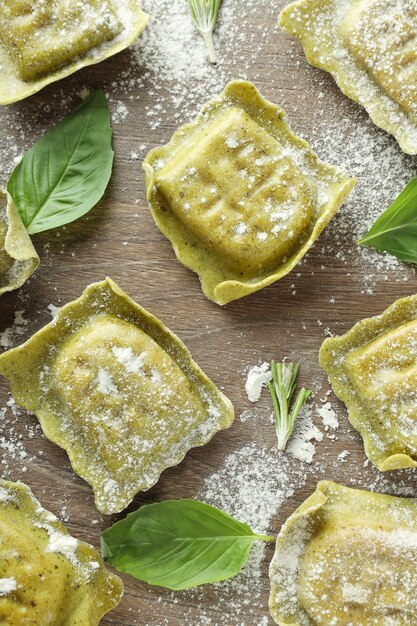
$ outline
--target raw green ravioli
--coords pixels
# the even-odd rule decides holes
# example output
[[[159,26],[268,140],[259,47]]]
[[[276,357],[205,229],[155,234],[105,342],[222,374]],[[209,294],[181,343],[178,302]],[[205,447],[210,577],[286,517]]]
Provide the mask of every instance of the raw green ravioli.
[[[99,553],[91,546],[72,537],[54,515],[42,508],[28,487],[20,483],[6,482],[0,478],[0,623],[9,626],[97,626],[102,617],[119,603],[123,592],[123,585],[118,577],[106,571]]]
[[[195,121],[177,130],[169,144],[150,151],[143,164],[150,208],[157,226],[170,239],[179,260],[198,274],[206,297],[220,304],[224,304],[263,288],[290,272],[306,253],[349,194],[355,183],[338,168],[320,161],[305,141],[291,132],[282,109],[264,99],[252,84],[244,81],[236,81],[229,84],[221,95],[206,104]]]
[[[0,32],[3,44],[16,65],[21,79],[25,81],[34,80],[68,62],[76,56],[81,56],[91,49],[112,39],[121,32],[122,26],[115,11],[108,0],[95,0],[70,2],[66,7],[63,2],[52,0],[41,0],[35,3],[24,0],[4,0],[0,6]]]
[[[103,513],[110,514],[123,510],[139,491],[148,489],[156,483],[163,470],[180,462],[190,448],[207,443],[217,431],[231,425],[234,413],[231,403],[199,368],[182,342],[157,319],[130,299],[111,279],[89,286],[80,298],[64,306],[53,321],[21,346],[0,355],[0,373],[9,378],[15,402],[37,415],[46,436],[67,451],[75,471],[93,486],[97,506]]]
[[[39,264],[39,258],[34,248],[27,232],[9,194],[0,189],[0,296],[4,293],[18,288],[24,284],[24,283],[35,270]]]
[[[320,363],[327,373],[336,394],[347,406],[351,423],[363,436],[366,455],[381,471],[417,467],[417,296],[410,296],[397,301],[379,316],[360,321],[344,336],[326,339],[320,351]]]
[[[298,38],[302,44],[309,63],[331,73],[344,94],[365,108],[375,124],[395,137],[404,153],[417,154],[417,74],[416,70],[417,56],[417,5],[415,0],[297,0],[284,8],[280,16],[280,24],[286,32]]]
[[[42,88],[49,83],[64,77],[87,65],[98,62],[113,55],[132,44],[146,26],[148,15],[141,10],[141,0],[39,0],[35,2],[27,0],[5,0],[0,3],[0,65],[2,69],[2,79],[0,87],[0,104],[6,104],[26,97]]]
[[[286,626],[414,626],[417,609],[417,500],[390,496],[348,488],[329,481],[318,482],[317,490],[287,519],[278,536],[275,554],[270,567],[271,592],[270,597],[270,612],[277,624]]]

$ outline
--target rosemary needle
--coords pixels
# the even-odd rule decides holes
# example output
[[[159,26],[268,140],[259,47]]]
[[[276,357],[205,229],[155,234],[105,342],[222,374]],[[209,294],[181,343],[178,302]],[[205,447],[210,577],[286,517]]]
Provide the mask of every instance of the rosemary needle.
[[[198,30],[202,35],[205,41],[211,63],[215,64],[217,62],[213,42],[213,32],[215,28],[220,7],[222,3],[222,0],[189,0],[189,4],[192,18],[195,25]]]
[[[295,419],[311,394],[312,393],[304,388],[300,390],[290,412],[291,401],[295,391],[297,378],[300,365],[299,363],[278,363],[272,360],[271,365],[272,381],[267,384],[273,401],[275,417],[275,425],[278,442],[278,449],[283,452],[294,429]]]

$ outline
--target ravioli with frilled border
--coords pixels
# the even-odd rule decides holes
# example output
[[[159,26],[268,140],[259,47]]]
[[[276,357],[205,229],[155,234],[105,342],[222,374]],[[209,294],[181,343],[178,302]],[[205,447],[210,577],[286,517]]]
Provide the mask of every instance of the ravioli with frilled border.
[[[25,0],[1,0],[0,5],[0,104],[7,104],[27,97],[38,91],[50,83],[60,79],[84,67],[101,61],[130,46],[144,29],[148,20],[148,15],[141,10],[141,0],[40,0],[36,2]]]
[[[205,296],[219,304],[224,304],[259,290],[289,273],[303,257],[348,196],[356,182],[338,168],[320,161],[305,141],[291,132],[282,109],[264,99],[250,82],[235,81],[228,84],[222,94],[206,104],[194,122],[178,129],[167,145],[153,149],[143,163],[149,203],[153,218],[163,234],[169,238],[180,261],[198,274]]]
[[[317,490],[288,519],[278,536],[275,554],[270,567],[271,592],[270,597],[270,611],[277,624],[283,626],[415,626],[417,610],[417,500],[379,494],[348,488],[329,481],[318,482]]]
[[[9,194],[0,189],[0,296],[4,293],[21,287],[35,270],[39,264],[39,258],[33,246],[30,238],[24,226]]]
[[[97,508],[106,515],[124,510],[136,493],[154,486],[163,470],[180,462],[190,448],[206,444],[217,431],[231,426],[234,414],[232,404],[200,369],[183,343],[156,318],[133,301],[110,278],[102,282],[90,285],[79,299],[64,306],[52,322],[39,331],[24,344],[0,355],[0,373],[9,379],[15,401],[38,417],[45,435],[66,450],[75,471],[93,486]]]
[[[417,296],[410,296],[397,301],[379,316],[362,320],[343,336],[328,338],[323,344],[320,351],[320,363],[328,375],[335,393],[347,405],[350,422],[363,436],[367,457],[382,471],[417,467]]]
[[[415,0],[298,0],[285,8],[281,13],[280,24],[288,33],[301,40],[308,62],[331,73],[344,94],[365,108],[375,124],[395,137],[404,153],[417,154],[417,7]]]
[[[42,508],[28,487],[21,483],[6,482],[0,478],[0,623],[9,626],[97,626],[102,617],[119,603],[123,592],[123,585],[118,577],[106,571],[99,553],[91,546],[72,537],[54,515]]]

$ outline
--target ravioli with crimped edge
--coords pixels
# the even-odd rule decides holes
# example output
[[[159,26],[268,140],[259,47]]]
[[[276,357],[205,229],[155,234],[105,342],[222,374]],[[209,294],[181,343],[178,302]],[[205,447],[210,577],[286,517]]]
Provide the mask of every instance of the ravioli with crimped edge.
[[[66,450],[75,471],[93,487],[97,508],[106,515],[122,511],[138,492],[148,489],[156,483],[163,470],[180,462],[190,448],[206,444],[216,432],[231,425],[234,415],[232,404],[196,364],[184,344],[154,316],[134,302],[109,278],[104,281],[90,285],[78,299],[62,307],[53,321],[35,334],[24,344],[0,355],[0,373],[9,379],[14,399],[22,407],[36,414],[46,436]]]
[[[413,0],[297,0],[283,9],[280,18],[280,25],[290,34],[301,40],[308,62],[331,73],[344,94],[365,108],[375,124],[394,136],[405,153],[417,155],[417,3]]]
[[[341,170],[319,160],[305,141],[291,132],[282,109],[264,99],[250,82],[234,81],[229,84],[221,94],[205,105],[195,121],[177,130],[169,143],[150,152],[143,163],[150,209],[157,226],[169,238],[180,261],[198,274],[205,296],[219,304],[224,304],[259,290],[284,276],[296,266],[343,203],[356,182]]]
[[[275,554],[270,567],[271,590],[269,603],[272,617],[281,626],[414,626],[417,612],[417,499],[391,496],[348,488],[329,481],[318,482],[316,491],[289,517],[278,535]]]
[[[328,338],[323,344],[320,351],[320,363],[328,375],[335,394],[347,405],[350,422],[361,433],[368,458],[382,471],[417,467],[417,295],[398,300],[379,316],[362,320],[343,336]]]
[[[100,555],[93,547],[72,537],[54,515],[43,508],[25,484],[9,482],[0,479],[0,623],[9,626],[97,626],[103,616],[119,604],[123,591],[121,579],[106,570]]]
[[[64,77],[86,66],[104,60],[132,44],[146,26],[148,17],[141,9],[141,0],[38,0],[34,2],[30,0],[1,0],[0,5],[0,62],[2,77],[0,85],[0,104],[7,104],[24,98],[38,91],[48,84]]]

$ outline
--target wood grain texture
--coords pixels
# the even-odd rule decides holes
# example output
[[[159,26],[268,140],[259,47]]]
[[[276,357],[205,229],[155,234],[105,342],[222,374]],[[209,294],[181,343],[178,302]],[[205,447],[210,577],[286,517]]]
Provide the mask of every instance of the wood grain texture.
[[[269,417],[272,405],[265,393],[256,409],[262,417],[241,422],[238,415],[250,408],[244,390],[244,369],[261,361],[287,356],[302,361],[300,382],[323,396],[330,387],[318,363],[318,351],[328,328],[335,333],[343,333],[362,317],[377,314],[398,298],[416,291],[417,281],[403,266],[372,279],[372,295],[365,288],[368,273],[378,274],[376,267],[351,261],[353,238],[335,243],[338,220],[320,238],[304,262],[294,272],[269,288],[222,308],[203,298],[197,277],[177,262],[171,247],[156,228],[148,210],[140,161],[128,157],[142,143],[149,148],[168,140],[178,125],[178,111],[166,103],[161,125],[150,128],[148,110],[155,106],[152,84],[143,68],[143,86],[127,89],[112,82],[132,64],[131,52],[127,51],[95,67],[88,68],[25,101],[0,110],[0,170],[5,179],[10,168],[10,144],[21,153],[78,101],[81,89],[103,86],[114,108],[120,100],[128,107],[128,116],[114,126],[115,169],[105,198],[89,215],[64,228],[32,238],[41,258],[41,267],[21,291],[6,295],[0,300],[0,333],[12,324],[15,311],[24,309],[27,322],[18,341],[24,340],[50,320],[47,304],[59,305],[77,297],[86,285],[109,275],[139,303],[156,315],[184,341],[199,364],[233,401],[237,418],[232,428],[217,435],[207,447],[191,451],[180,466],[166,471],[153,489],[136,497],[128,511],[134,510],[142,503],[181,497],[197,497],[207,476],[220,467],[227,455],[250,441],[271,446],[275,436]],[[250,20],[236,0],[223,0],[232,4],[241,34],[235,45],[230,45],[219,69],[230,79],[246,77],[255,81],[262,94],[286,108],[293,129],[318,143],[324,118],[347,123],[349,134],[367,123],[366,114],[342,96],[329,76],[308,66],[299,45],[277,30],[276,21],[281,3],[251,0]],[[94,506],[91,488],[72,472],[65,452],[46,440],[36,427],[36,417],[23,413],[16,419],[9,412],[0,437],[20,439],[29,457],[13,461],[5,452],[3,460],[3,476],[26,481],[45,507],[62,517],[63,506],[68,517],[67,528],[76,536],[99,546],[99,532],[121,516],[110,519],[100,515]],[[183,626],[190,625],[231,626],[211,586],[196,594],[172,594],[123,576],[126,592],[121,605],[103,620],[103,626]],[[288,515],[314,490],[317,479],[327,478],[362,487],[379,479],[375,470],[366,465],[361,438],[348,423],[344,407],[332,396],[329,397],[341,417],[335,440],[326,439],[316,446],[316,456],[304,487],[286,501],[274,517],[268,532],[277,533]],[[263,565],[260,601],[249,616],[239,619],[243,626],[268,626],[268,567],[274,547],[268,545]],[[398,483],[415,486],[415,472],[390,473],[382,487],[392,491]],[[368,131],[381,138],[400,159],[401,154],[393,139],[387,139],[376,127]],[[8,384],[0,380],[0,408],[8,403]],[[349,453],[344,463],[336,457],[346,449]],[[208,85],[206,95],[195,107],[213,95]],[[325,139],[318,152],[326,159]]]

